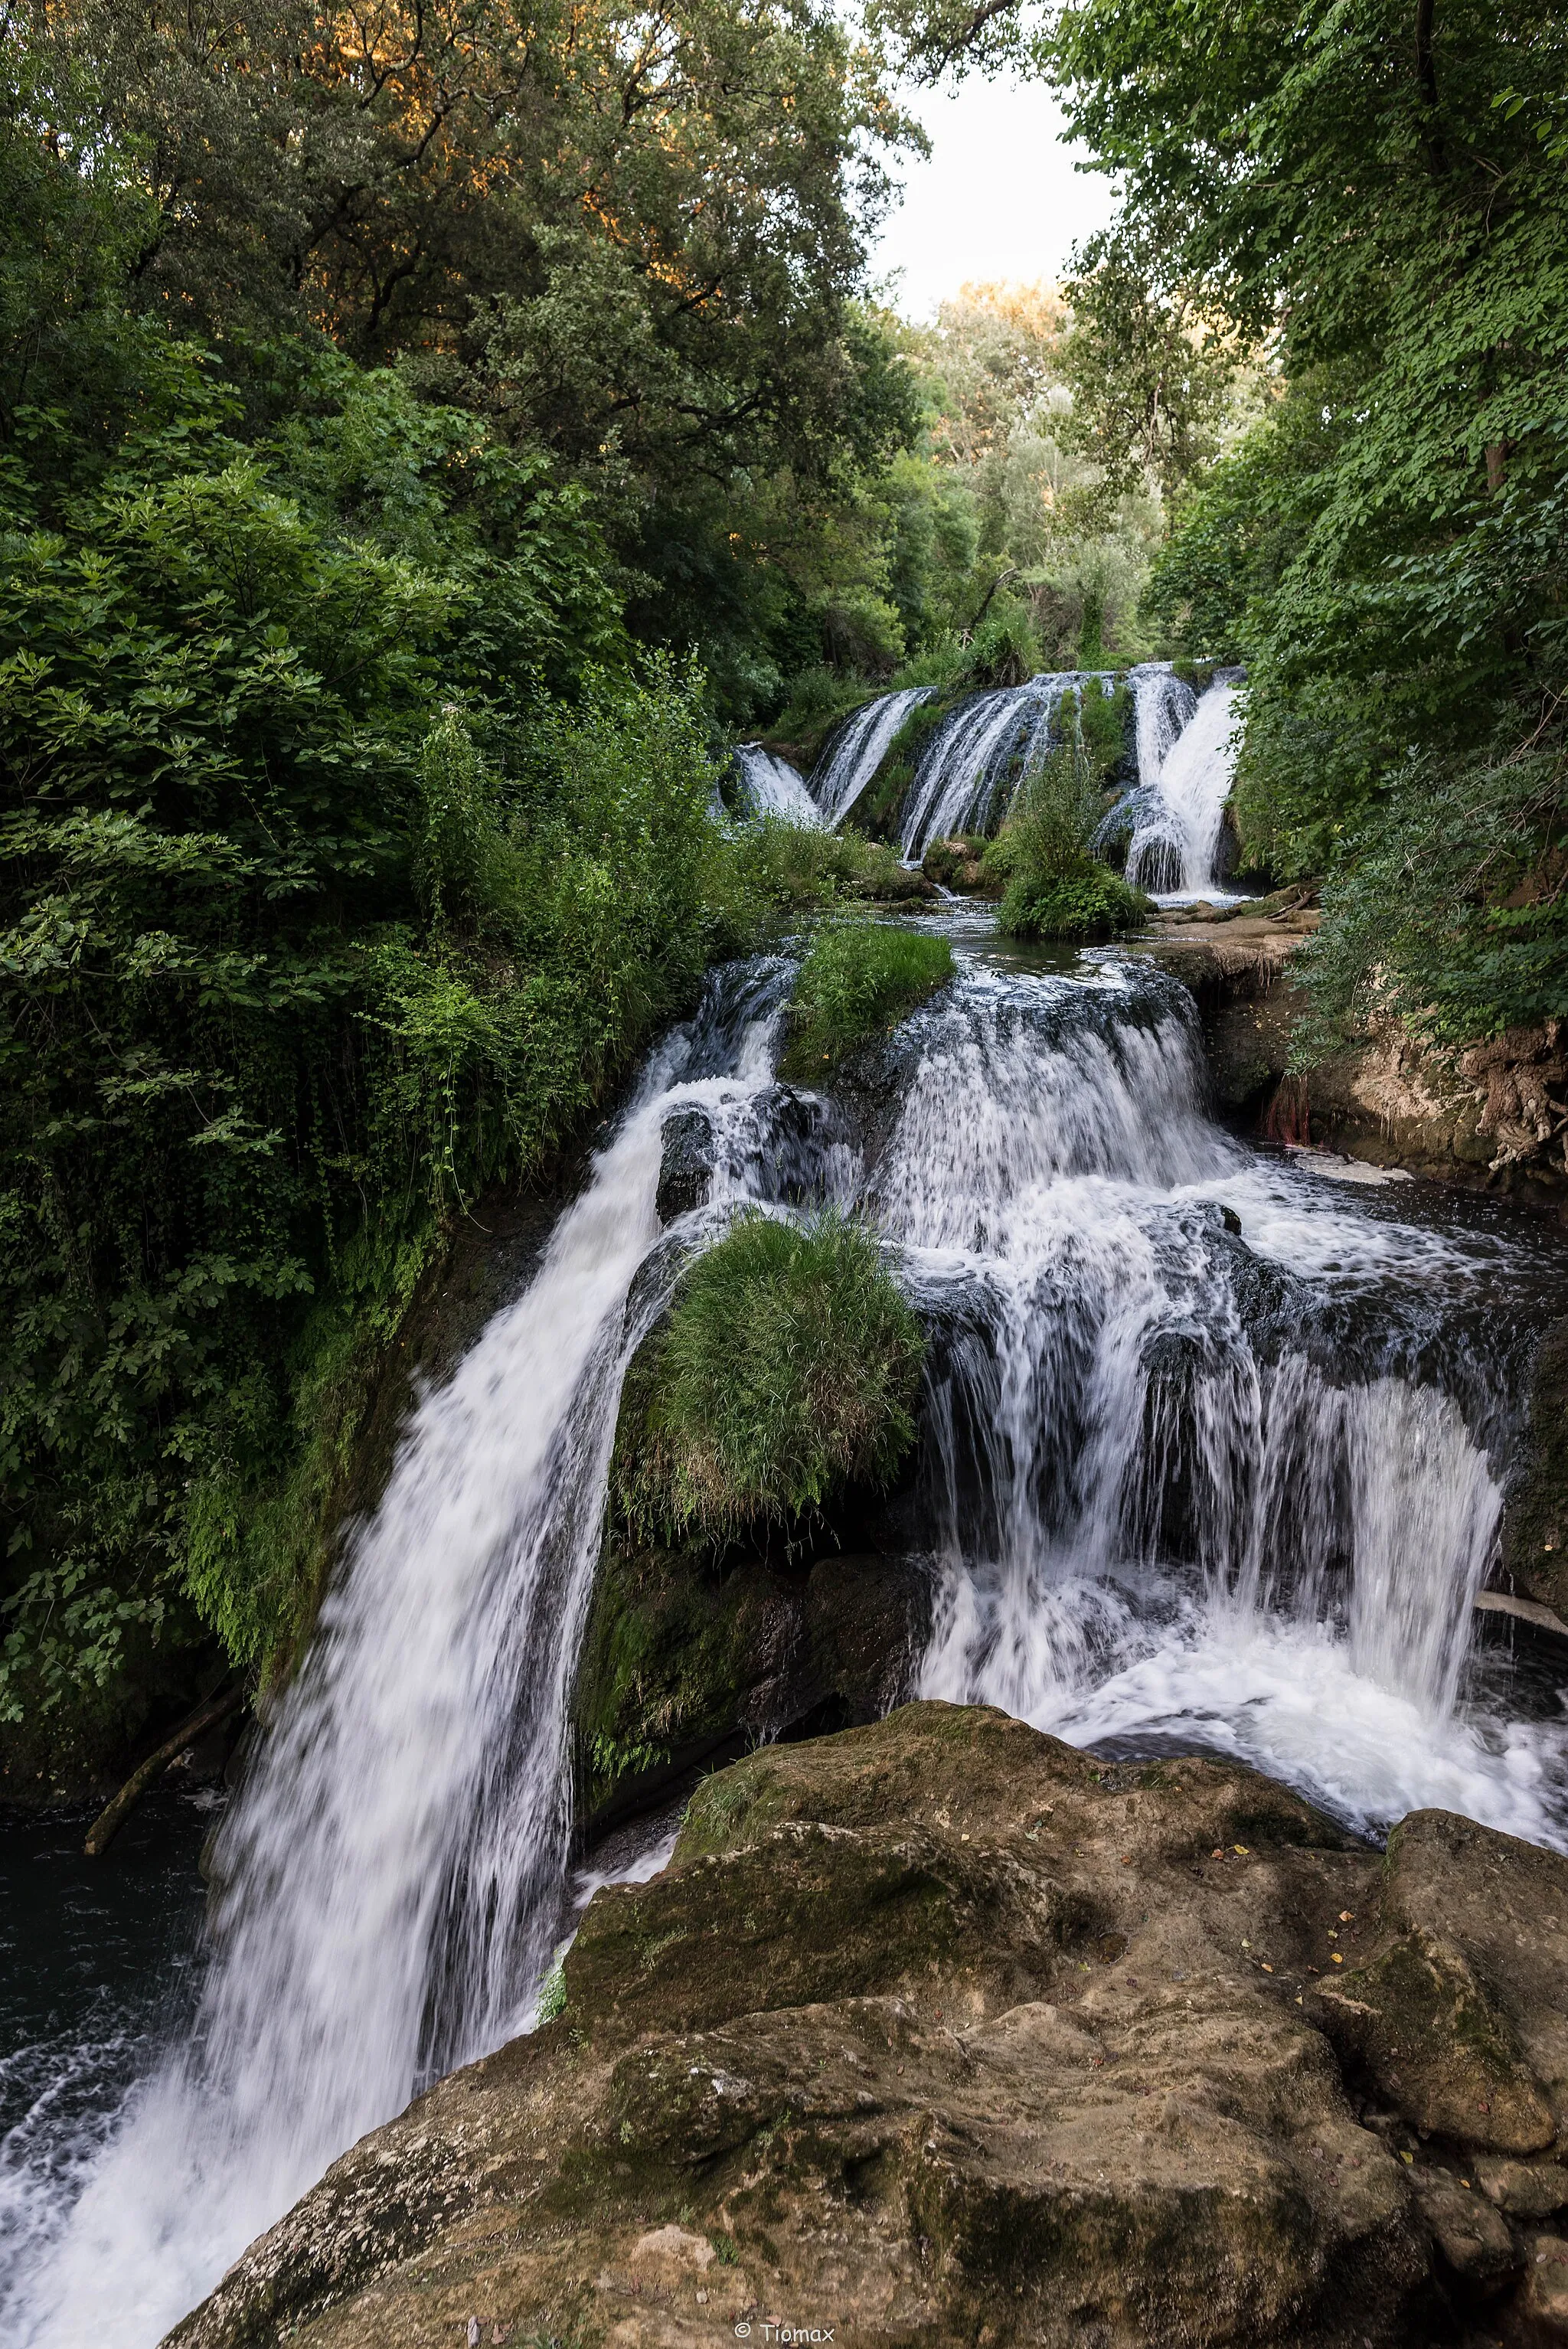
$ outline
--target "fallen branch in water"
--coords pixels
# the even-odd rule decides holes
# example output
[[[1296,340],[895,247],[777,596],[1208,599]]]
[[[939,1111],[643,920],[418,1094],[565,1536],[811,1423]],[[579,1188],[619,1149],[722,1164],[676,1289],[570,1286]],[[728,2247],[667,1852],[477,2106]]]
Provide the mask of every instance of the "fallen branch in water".
[[[132,1808],[153,1780],[195,1739],[218,1724],[244,1701],[244,1685],[237,1683],[228,1691],[204,1701],[181,1724],[170,1739],[139,1765],[94,1822],[83,1844],[86,1857],[101,1857]]]

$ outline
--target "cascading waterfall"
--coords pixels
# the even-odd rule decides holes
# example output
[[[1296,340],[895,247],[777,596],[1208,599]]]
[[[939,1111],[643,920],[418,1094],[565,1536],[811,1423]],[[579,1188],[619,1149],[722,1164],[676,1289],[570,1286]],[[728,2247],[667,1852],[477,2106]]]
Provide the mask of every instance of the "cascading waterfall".
[[[832,740],[831,746],[812,773],[810,790],[822,821],[830,827],[844,820],[873,779],[895,737],[913,709],[934,695],[935,688],[904,688],[874,699],[854,713]]]
[[[959,833],[986,831],[1006,811],[1005,789],[1041,757],[1052,739],[1057,712],[1068,689],[1113,691],[1114,678],[1098,673],[1066,672],[1037,676],[1022,687],[983,691],[951,712],[933,734],[921,757],[899,820],[903,856],[917,859],[933,842]]]
[[[1126,870],[1129,882],[1159,893],[1190,895],[1213,888],[1217,880],[1214,867],[1226,802],[1234,774],[1237,686],[1233,678],[1213,681],[1150,774],[1143,764],[1141,708],[1140,713],[1140,784],[1134,809],[1135,825],[1127,853]]]
[[[1146,790],[1157,784],[1168,755],[1197,709],[1199,696],[1193,688],[1176,676],[1171,663],[1140,663],[1129,674],[1134,698],[1138,786]]]
[[[1473,1601],[1491,1556],[1501,1502],[1488,1446],[1499,1433],[1500,1363],[1480,1367],[1479,1332],[1452,1328],[1454,1301],[1499,1270],[1493,1249],[1324,1205],[1305,1176],[1254,1157],[1202,1117],[1195,1040],[1181,991],[1112,964],[1100,983],[976,976],[915,1022],[922,1057],[874,1191],[937,1338],[930,1377],[927,1505],[940,1531],[941,1595],[922,1691],[960,1702],[987,1701],[1075,1741],[1140,1750],[1202,1745],[1240,1754],[1364,1826],[1436,1802],[1536,1838],[1559,1839],[1568,1822],[1544,1786],[1543,1733],[1455,1714]]]
[[[1166,663],[1145,663],[1128,672],[1135,704],[1138,785],[1124,806],[1133,818],[1138,879],[1169,878],[1170,886],[1193,890],[1207,885],[1233,763],[1229,745],[1232,684],[1218,682],[1202,700]],[[966,697],[940,720],[922,748],[898,822],[903,854],[913,862],[934,841],[958,833],[991,831],[1006,813],[1023,774],[1041,758],[1057,734],[1060,708],[1068,692],[1114,691],[1114,673],[1069,671],[1039,675],[1019,687],[982,689]],[[847,721],[811,778],[811,792],[827,824],[840,823],[871,784],[910,710],[936,688],[904,689],[869,702]]]
[[[917,1517],[934,1540],[938,1601],[919,1681],[925,1694],[996,1703],[1075,1742],[1128,1753],[1200,1747],[1241,1754],[1366,1826],[1433,1803],[1536,1839],[1568,1843],[1563,1727],[1524,1721],[1469,1661],[1470,1608],[1496,1541],[1501,1446],[1512,1423],[1518,1335],[1542,1309],[1542,1267],[1486,1232],[1398,1221],[1388,1194],[1331,1196],[1301,1170],[1251,1152],[1205,1118],[1191,999],[1154,968],[1105,955],[1068,978],[970,965],[886,1045],[884,1073],[857,1111],[865,1164],[825,1110],[769,1077],[788,965],[719,975],[696,1019],[662,1047],[527,1287],[413,1417],[380,1507],[355,1537],[308,1661],[263,1746],[222,1841],[220,1942],[194,2034],[132,2095],[112,2127],[46,2174],[0,2168],[0,2240],[15,2254],[0,2304],[5,2343],[148,2349],[336,2154],[432,2076],[522,2028],[558,1928],[569,1844],[568,1715],[624,1365],[666,1296],[682,1245],[702,1245],[737,1200],[830,1195],[880,1217],[931,1331]],[[717,1164],[711,1198],[660,1235],[655,1202],[665,1119],[700,1109]]]
[[[774,816],[794,824],[820,827],[825,820],[803,778],[793,765],[756,742],[738,746],[735,758],[740,791],[749,812],[758,816]]]
[[[706,1111],[717,1160],[712,1198],[685,1226],[717,1218],[789,1154],[767,1131],[771,1049],[789,967],[774,964],[712,988],[704,1013],[655,1056],[633,1103],[522,1295],[493,1319],[451,1380],[418,1406],[379,1509],[354,1539],[304,1670],[265,1742],[219,1852],[225,1893],[203,2006],[191,2046],[133,2095],[55,2241],[40,2204],[3,2318],[8,2345],[88,2339],[104,2349],[149,2349],[334,2157],[436,2075],[512,2035],[550,1949],[570,1837],[568,1699],[597,1549],[622,1373],[667,1291],[668,1277],[632,1284],[661,1238],[655,1204],[665,1116],[690,1104]]]

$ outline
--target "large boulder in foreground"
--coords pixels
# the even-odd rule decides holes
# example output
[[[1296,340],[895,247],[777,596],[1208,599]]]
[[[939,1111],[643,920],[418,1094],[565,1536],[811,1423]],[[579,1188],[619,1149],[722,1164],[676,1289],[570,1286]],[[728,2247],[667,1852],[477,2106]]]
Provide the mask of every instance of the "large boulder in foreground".
[[[1380,1856],[1243,1766],[1198,1758],[1108,1765],[991,1711],[923,1703],[818,1744],[765,1750],[704,1783],[664,1877],[597,1894],[565,1967],[566,2008],[546,2028],[452,2076],[348,2153],[170,2337],[180,2349],[452,2349],[475,2319],[485,2342],[618,2344],[633,2349],[831,2335],[835,2343],[1142,2349],[1148,2344],[1416,2344],[1568,2339],[1568,1862],[1440,1813],[1413,1815]]]

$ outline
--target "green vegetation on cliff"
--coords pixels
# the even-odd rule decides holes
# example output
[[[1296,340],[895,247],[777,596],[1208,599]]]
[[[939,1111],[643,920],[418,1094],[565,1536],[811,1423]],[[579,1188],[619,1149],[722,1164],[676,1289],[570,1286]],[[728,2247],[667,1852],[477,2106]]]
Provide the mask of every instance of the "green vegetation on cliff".
[[[820,1508],[851,1483],[885,1485],[914,1440],[913,1408],[924,1349],[920,1324],[889,1272],[874,1237],[831,1210],[799,1226],[750,1211],[685,1273],[666,1320],[633,1371],[634,1408],[624,1412],[615,1481],[627,1519],[656,1539],[726,1541],[748,1526],[789,1523]]]

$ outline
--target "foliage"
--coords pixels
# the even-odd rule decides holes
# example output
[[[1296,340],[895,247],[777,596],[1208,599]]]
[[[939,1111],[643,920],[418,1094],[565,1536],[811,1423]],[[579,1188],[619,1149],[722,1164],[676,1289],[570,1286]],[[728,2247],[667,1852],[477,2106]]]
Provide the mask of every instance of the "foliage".
[[[1179,17],[1138,0],[1114,13],[1091,4],[1066,11],[1051,55],[1079,135],[1127,187],[1130,234],[1163,254],[1165,285],[1195,286],[1242,337],[1275,329],[1289,395],[1270,402],[1186,507],[1150,589],[1153,606],[1189,650],[1246,658],[1250,686],[1236,797],[1247,857],[1278,877],[1321,874],[1325,916],[1312,970],[1323,1018],[1375,1002],[1453,1040],[1538,1019],[1563,1007],[1568,576],[1568,188],[1553,141],[1561,116],[1563,27],[1553,13],[1459,4],[1408,18],[1384,0],[1243,16],[1207,5]]]
[[[369,1375],[449,1218],[489,1183],[536,1162],[599,1092],[645,1027],[690,991],[710,937],[707,735],[697,682],[658,665],[632,676],[583,504],[468,419],[433,419],[382,378],[306,371],[316,418],[296,491],[290,434],[245,448],[198,356],[163,346],[159,411],[62,482],[58,435],[5,476],[11,529],[0,586],[0,1276],[9,1295],[0,1353],[9,1582],[4,1671],[46,1695],[112,1674],[126,1633],[191,1603],[242,1664],[284,1651],[313,1602],[324,1499],[340,1480]],[[549,677],[574,684],[574,708],[543,695]],[[440,568],[402,550],[439,544]]]
[[[797,826],[772,815],[738,829],[716,866],[715,895],[725,889],[736,947],[754,943],[775,915],[833,906],[844,900],[895,903],[925,897],[922,878],[903,866],[895,850],[851,828],[837,833],[813,826]]]
[[[877,1242],[864,1228],[831,1212],[799,1227],[750,1211],[685,1274],[666,1323],[653,1343],[650,1397],[634,1455],[624,1462],[621,1503],[633,1521],[665,1537],[726,1541],[758,1520],[785,1525],[824,1507],[848,1483],[888,1484],[914,1438],[913,1409],[924,1346],[920,1326],[883,1263]]]
[[[1104,812],[1100,784],[1109,738],[1099,712],[1112,704],[1093,693],[1082,697],[1080,725],[1068,733],[1022,781],[1008,819],[984,861],[987,880],[1006,883],[997,923],[1003,934],[1021,937],[1101,938],[1137,926],[1148,913],[1148,900],[1093,856],[1092,844]],[[1099,742],[1090,729],[1101,728]]]
[[[1004,935],[1024,939],[1057,939],[1073,942],[1103,939],[1139,926],[1148,916],[1149,901],[1116,874],[1100,864],[1089,864],[1038,887],[1025,874],[1016,874],[1008,885],[998,913],[998,926]]]
[[[954,966],[948,941],[903,926],[863,919],[825,923],[817,932],[800,967],[792,999],[789,1044],[780,1066],[783,1074],[807,1080],[871,1037],[889,1028],[952,977]]]

